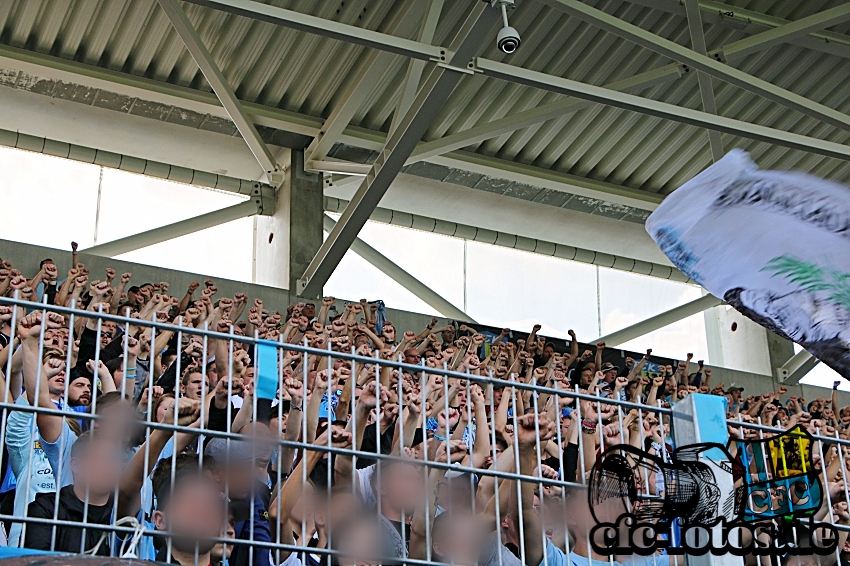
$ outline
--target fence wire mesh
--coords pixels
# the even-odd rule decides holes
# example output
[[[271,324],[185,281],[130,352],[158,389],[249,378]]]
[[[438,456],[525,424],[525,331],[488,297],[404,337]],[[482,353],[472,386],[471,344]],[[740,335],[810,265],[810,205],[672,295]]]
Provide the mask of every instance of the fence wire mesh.
[[[588,505],[588,486],[595,473],[602,478],[591,501],[618,501],[618,510],[650,516],[672,500],[699,501],[704,485],[669,475],[676,418],[663,394],[665,377],[647,378],[637,369],[608,383],[603,373],[570,376],[568,359],[556,356],[540,368],[513,346],[493,351],[482,361],[477,335],[457,342],[430,359],[406,353],[422,339],[405,335],[395,347],[371,350],[368,330],[348,314],[331,324],[267,315],[259,303],[248,313],[256,332],[247,337],[236,324],[238,305],[222,300],[203,322],[190,307],[172,323],[162,321],[170,303],[130,316],[109,313],[95,300],[84,310],[0,297],[0,315],[15,337],[0,355],[3,381],[0,385],[5,475],[0,513],[7,547],[149,559],[184,564],[272,565],[323,564],[591,564],[684,564],[684,558],[662,550],[647,556],[595,553],[590,539],[600,508]],[[745,560],[749,563],[832,564],[841,559],[849,524],[844,429],[784,407],[776,427],[730,409],[729,474],[739,484],[746,476],[748,508],[763,514],[782,496],[800,509],[814,478],[822,480],[823,494],[813,516],[837,526],[840,544],[831,556],[793,557],[791,553]],[[621,444],[656,458],[624,457],[632,476],[617,475],[602,466],[604,450]],[[257,326],[281,328],[277,340],[260,339]],[[772,440],[795,426],[805,432],[787,442]],[[682,536],[675,526],[653,536],[667,541]],[[792,470],[802,470],[805,488],[788,483]]]

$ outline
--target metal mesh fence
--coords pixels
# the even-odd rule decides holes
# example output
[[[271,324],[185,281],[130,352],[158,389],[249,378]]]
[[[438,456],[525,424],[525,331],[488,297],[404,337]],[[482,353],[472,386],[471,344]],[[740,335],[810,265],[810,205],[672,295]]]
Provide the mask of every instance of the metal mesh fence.
[[[0,297],[0,314],[17,336],[2,356],[0,444],[4,447],[6,501],[0,509],[8,547],[141,558],[185,564],[274,565],[317,564],[588,564],[588,557],[612,564],[684,564],[683,557],[662,550],[646,555],[596,552],[592,527],[626,513],[658,523],[654,538],[670,542],[683,537],[681,526],[665,523],[664,513],[686,514],[698,506],[701,519],[731,515],[736,508],[779,525],[796,511],[836,525],[839,541],[833,553],[793,559],[827,565],[841,559],[850,519],[844,477],[848,444],[842,430],[801,410],[775,427],[739,413],[728,422],[730,457],[716,465],[729,476],[734,492],[716,505],[707,463],[675,468],[674,427],[683,425],[658,390],[661,384],[636,374],[618,377],[610,390],[602,386],[603,374],[572,378],[558,357],[538,368],[508,348],[480,361],[477,337],[455,343],[433,358],[405,364],[405,347],[370,351],[354,341],[360,325],[292,323],[252,309],[255,336],[246,336],[230,320],[235,305],[222,302],[202,324],[189,308],[173,324],[156,319],[168,306],[128,317],[108,313],[94,300],[86,311]],[[755,560],[785,564],[794,558],[788,550]],[[258,338],[262,325],[282,329],[275,340]],[[415,347],[417,340],[405,335],[399,344]]]

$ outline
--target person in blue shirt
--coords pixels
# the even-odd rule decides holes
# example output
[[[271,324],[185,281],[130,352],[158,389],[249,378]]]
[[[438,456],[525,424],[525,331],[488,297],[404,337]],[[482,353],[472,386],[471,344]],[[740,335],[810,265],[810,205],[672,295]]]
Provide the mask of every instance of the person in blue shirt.
[[[42,324],[46,330],[60,328],[65,319],[57,313],[47,313],[45,317],[39,312],[35,312],[21,319],[18,330],[21,339],[22,365],[25,387],[31,396],[32,404],[43,408],[56,409],[56,405],[51,397],[48,379],[53,371],[60,373],[65,370],[64,359],[50,359],[42,372],[39,367],[39,338]],[[38,431],[38,439],[52,470],[58,489],[73,484],[70,464],[72,447],[77,437],[77,432],[64,416],[39,412],[35,418]],[[104,390],[108,383],[113,390],[96,398],[96,412],[100,418],[92,427],[107,432],[126,447],[130,439],[134,422],[133,412],[128,403],[114,388],[114,384],[104,379]]]
[[[14,410],[9,413],[6,423],[5,443],[8,450],[10,467],[17,483],[14,501],[14,515],[23,516],[28,506],[39,493],[54,493],[57,488],[52,467],[44,451],[34,413],[21,410]],[[43,353],[42,382],[39,393],[46,398],[51,408],[56,408],[56,404],[60,403],[65,381],[64,360],[61,351],[47,348]],[[27,407],[35,402],[36,381],[33,377],[25,395],[21,395],[15,402],[16,406]],[[22,540],[23,523],[13,523],[10,529],[9,542],[10,546],[17,546]],[[36,350],[34,360],[27,365],[38,371],[38,353]]]

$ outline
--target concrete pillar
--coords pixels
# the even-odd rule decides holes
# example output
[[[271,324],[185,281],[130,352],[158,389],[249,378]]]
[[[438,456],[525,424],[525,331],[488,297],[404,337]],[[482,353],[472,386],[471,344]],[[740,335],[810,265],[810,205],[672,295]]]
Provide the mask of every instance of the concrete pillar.
[[[768,346],[768,330],[752,321],[731,307],[721,305],[705,312],[706,329],[709,352],[709,360],[710,364],[763,375],[774,375]]]
[[[304,151],[289,150],[280,156],[279,163],[286,165],[285,180],[276,193],[275,211],[272,216],[255,217],[253,278],[255,283],[289,289],[291,299],[295,298],[296,283],[323,242],[323,191],[321,175],[304,172]]]

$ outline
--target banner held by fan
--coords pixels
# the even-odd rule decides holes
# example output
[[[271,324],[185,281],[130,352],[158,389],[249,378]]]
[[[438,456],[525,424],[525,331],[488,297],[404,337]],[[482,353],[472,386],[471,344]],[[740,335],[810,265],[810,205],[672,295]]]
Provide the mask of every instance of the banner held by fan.
[[[720,297],[743,314],[772,331],[797,343],[846,378],[850,380],[850,188],[800,172],[759,170],[744,151],[734,150],[668,196],[646,222],[646,230],[673,264],[715,296]]]

